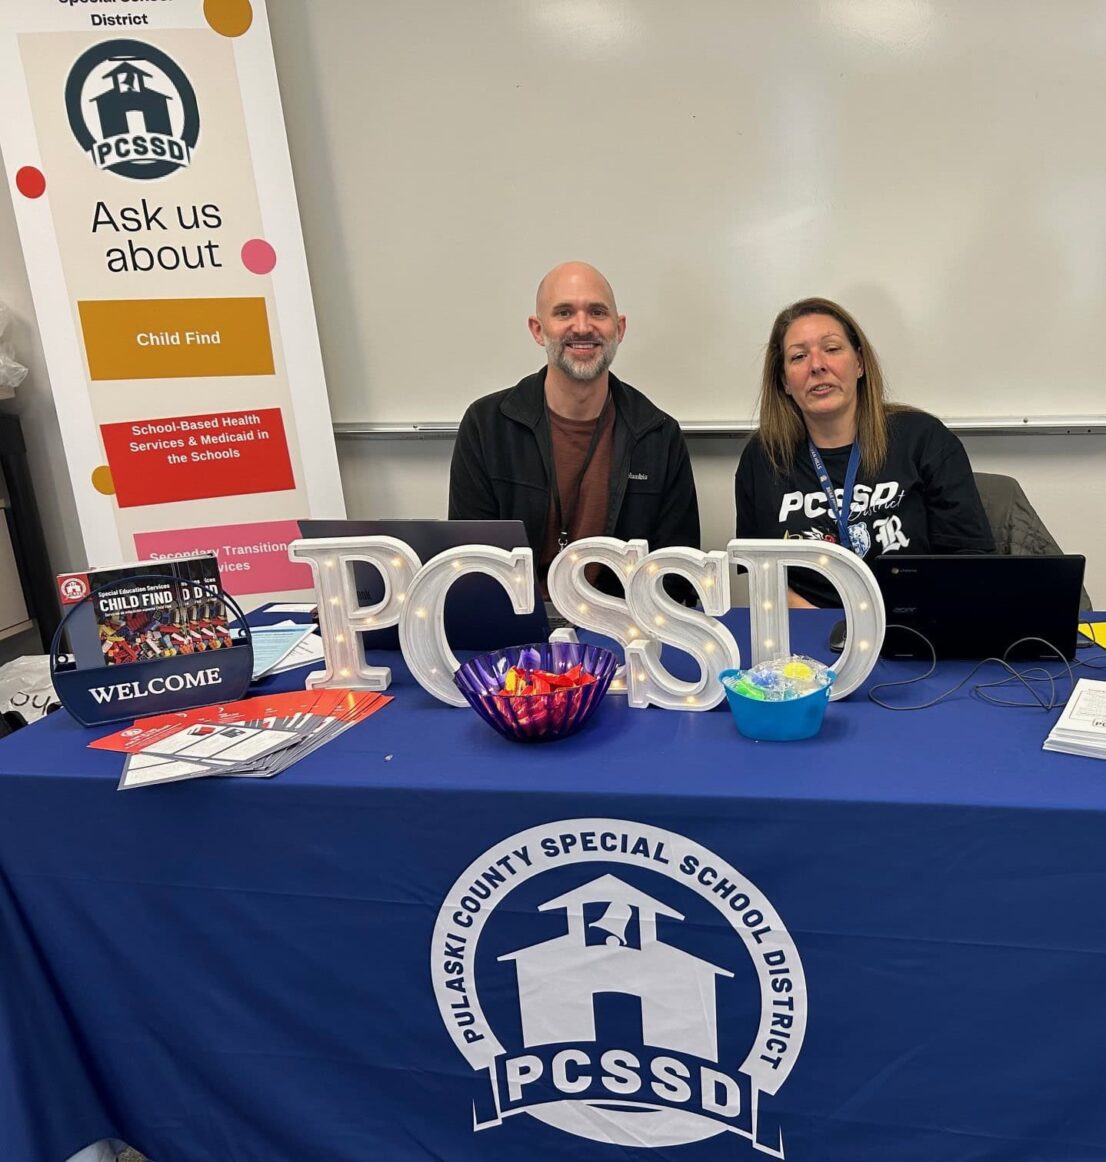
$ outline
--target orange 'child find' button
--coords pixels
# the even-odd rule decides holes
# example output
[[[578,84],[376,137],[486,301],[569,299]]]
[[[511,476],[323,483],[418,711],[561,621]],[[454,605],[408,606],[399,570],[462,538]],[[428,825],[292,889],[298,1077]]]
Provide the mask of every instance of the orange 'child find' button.
[[[112,380],[274,374],[274,364],[265,300],[260,297],[78,301],[78,307],[91,379]]]

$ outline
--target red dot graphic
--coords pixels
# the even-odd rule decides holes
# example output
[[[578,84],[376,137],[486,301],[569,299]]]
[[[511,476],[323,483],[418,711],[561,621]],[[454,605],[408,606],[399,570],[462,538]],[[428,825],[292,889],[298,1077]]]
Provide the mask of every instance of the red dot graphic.
[[[274,248],[264,239],[255,238],[247,241],[243,246],[241,252],[241,257],[244,267],[253,273],[262,275],[270,273],[276,265],[277,257]]]
[[[15,183],[18,190],[23,196],[32,199],[40,197],[46,190],[46,181],[42,172],[34,166],[24,166],[19,169],[16,175]]]

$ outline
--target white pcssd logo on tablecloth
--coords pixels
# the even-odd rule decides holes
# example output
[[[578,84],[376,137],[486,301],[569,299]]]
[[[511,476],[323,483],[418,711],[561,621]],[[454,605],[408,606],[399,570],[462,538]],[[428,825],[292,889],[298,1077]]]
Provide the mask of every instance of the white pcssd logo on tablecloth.
[[[473,1129],[482,1132],[520,1113],[585,1139],[622,1146],[670,1147],[733,1132],[762,1154],[784,1158],[782,1133],[762,1099],[777,1093],[797,1060],[807,1025],[807,998],[803,968],[793,941],[767,897],[735,868],[696,842],[671,831],[623,820],[579,819],[546,824],[514,835],[478,857],[457,880],[440,910],[433,937],[431,968],[439,1011],[454,1042],[472,1068],[485,1074],[471,1092]]]

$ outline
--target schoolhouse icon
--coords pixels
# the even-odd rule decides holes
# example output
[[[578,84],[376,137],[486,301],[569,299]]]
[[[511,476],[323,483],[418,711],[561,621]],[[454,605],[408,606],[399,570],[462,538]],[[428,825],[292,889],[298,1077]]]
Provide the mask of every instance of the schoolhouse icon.
[[[658,939],[657,916],[683,921],[684,915],[608,873],[541,905],[539,911],[566,910],[568,930],[565,935],[500,956],[499,961],[515,961],[524,1042],[527,1047],[545,1044],[596,1041],[595,1000],[600,994],[620,994],[640,998],[643,1044],[718,1061],[716,978],[734,974]]]
[[[138,67],[133,58],[112,58],[119,61],[116,67],[103,74],[103,80],[111,79],[112,87],[92,99],[97,107],[103,138],[129,133],[129,113],[140,114],[146,132],[171,136],[173,132],[169,111],[169,96],[146,86],[152,75]]]
[[[200,111],[192,84],[180,65],[164,51],[136,39],[119,39],[97,43],[81,54],[70,69],[65,84],[65,104],[70,127],[80,148],[89,156],[96,168],[124,178],[148,181],[166,177],[189,165],[200,133]]]

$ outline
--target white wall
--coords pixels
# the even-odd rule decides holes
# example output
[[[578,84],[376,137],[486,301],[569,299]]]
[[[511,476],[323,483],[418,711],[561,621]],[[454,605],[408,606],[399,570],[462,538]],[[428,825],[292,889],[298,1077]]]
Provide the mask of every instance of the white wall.
[[[813,293],[840,300],[857,315],[889,369],[897,397],[946,418],[1104,415],[1103,373],[1083,347],[1106,319],[1106,171],[1100,149],[1106,6],[1101,0],[684,0],[416,0],[387,4],[350,0],[271,0],[270,22],[317,301],[335,419],[374,422],[458,421],[464,400],[516,379],[535,352],[520,320],[542,272],[565,258],[587,258],[608,275],[631,322],[619,372],[684,421],[743,421],[753,414],[760,351],[778,308]]]

